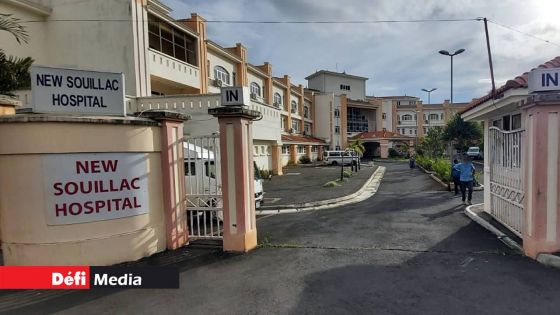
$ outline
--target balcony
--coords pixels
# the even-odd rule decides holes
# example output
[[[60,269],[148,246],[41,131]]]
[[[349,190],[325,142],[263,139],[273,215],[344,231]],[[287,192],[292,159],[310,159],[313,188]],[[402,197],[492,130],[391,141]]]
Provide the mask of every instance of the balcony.
[[[188,63],[184,62],[172,57],[152,49],[148,49],[150,64],[149,68],[151,76],[152,75],[196,89],[200,89],[201,84],[199,68]]]

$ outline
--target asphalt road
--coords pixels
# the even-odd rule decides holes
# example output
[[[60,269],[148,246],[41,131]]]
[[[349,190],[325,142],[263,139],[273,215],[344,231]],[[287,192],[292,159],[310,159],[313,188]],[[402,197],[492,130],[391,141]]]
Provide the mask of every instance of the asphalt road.
[[[259,237],[263,247],[248,254],[221,259],[213,263],[187,270],[181,274],[181,288],[177,290],[125,290],[93,299],[79,301],[61,300],[35,307],[34,311],[58,310],[65,314],[151,313],[160,314],[433,314],[556,314],[560,306],[560,271],[546,267],[514,253],[488,232],[464,216],[459,199],[444,191],[419,170],[409,170],[406,164],[386,163],[387,171],[378,193],[370,199],[357,204],[326,210],[269,216],[258,221]],[[482,192],[475,192],[475,200],[482,200]]]

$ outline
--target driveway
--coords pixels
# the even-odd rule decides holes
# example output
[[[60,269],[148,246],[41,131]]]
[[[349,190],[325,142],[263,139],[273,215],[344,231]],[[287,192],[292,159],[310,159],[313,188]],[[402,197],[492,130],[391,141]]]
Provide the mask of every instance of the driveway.
[[[181,288],[177,290],[126,290],[96,298],[63,298],[24,309],[22,313],[56,311],[66,314],[150,313],[155,314],[312,314],[320,313],[337,314],[556,314],[560,305],[560,271],[546,267],[512,252],[491,234],[464,216],[459,199],[444,191],[423,173],[398,163],[386,163],[387,172],[377,194],[368,200],[356,204],[326,210],[269,216],[258,221],[259,239],[263,246],[249,254],[220,259],[213,263],[184,271],[181,275]],[[482,192],[476,192],[475,200],[482,201]]]

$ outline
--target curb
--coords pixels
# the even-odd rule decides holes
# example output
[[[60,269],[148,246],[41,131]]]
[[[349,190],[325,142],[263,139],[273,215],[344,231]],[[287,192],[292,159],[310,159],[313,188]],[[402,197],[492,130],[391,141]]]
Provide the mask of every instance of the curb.
[[[447,189],[449,188],[448,184],[444,182],[436,176],[434,175],[435,173],[436,172],[428,171],[422,167],[418,164],[416,164],[416,168],[417,167],[425,173],[429,175],[431,178],[437,182],[443,187]],[[484,185],[480,184],[480,186],[473,187],[473,191],[483,191],[484,189]]]
[[[523,251],[522,247],[508,236],[479,216],[479,215],[470,209],[474,207],[483,205],[483,203],[480,204],[477,204],[469,206],[464,210],[465,215],[466,215],[474,221],[492,233],[496,235],[498,239],[504,243],[505,245],[523,255]],[[558,257],[559,261],[559,267],[560,265],[560,257]]]
[[[376,170],[361,188],[357,191],[351,194],[342,197],[314,202],[306,203],[299,205],[290,205],[293,207],[288,208],[261,210],[256,211],[256,215],[265,215],[283,213],[292,213],[304,211],[327,209],[358,202],[366,199],[372,196],[376,193],[385,172],[386,168],[382,166],[378,166]]]
[[[540,253],[542,254],[538,254],[536,259],[538,262],[547,266],[556,268],[560,269],[560,257],[559,257],[555,255],[544,253]]]

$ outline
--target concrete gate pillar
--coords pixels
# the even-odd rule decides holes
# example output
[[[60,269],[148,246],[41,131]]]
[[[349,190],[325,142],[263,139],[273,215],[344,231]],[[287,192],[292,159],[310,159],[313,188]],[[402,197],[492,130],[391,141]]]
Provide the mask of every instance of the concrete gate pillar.
[[[161,141],[162,145],[161,156],[162,178],[164,209],[164,215],[167,245],[167,249],[173,250],[188,244],[188,230],[186,214],[186,192],[184,176],[183,124],[189,118],[181,113],[165,111],[148,111],[143,113],[143,116],[157,121],[161,123]]]
[[[209,109],[208,113],[218,118],[220,133],[220,149],[224,219],[223,246],[224,251],[237,252],[246,252],[254,249],[257,245],[256,217],[255,209],[253,155],[251,146],[253,142],[252,131],[252,120],[260,116],[258,112],[240,107],[219,107]]]
[[[560,94],[543,94],[530,96],[526,104],[522,106],[526,132],[524,142],[522,146],[523,153],[524,183],[524,209],[525,213],[523,237],[523,247],[526,254],[534,259],[540,253],[552,253],[560,250],[559,201],[560,188],[559,184],[560,172],[559,146],[560,140]]]
[[[387,140],[380,140],[380,154],[381,158],[388,158],[389,156],[388,151],[389,141]]]
[[[282,166],[282,161],[281,154],[282,146],[278,144],[274,144],[271,146],[272,152],[272,168],[273,174],[278,175],[283,175]]]

